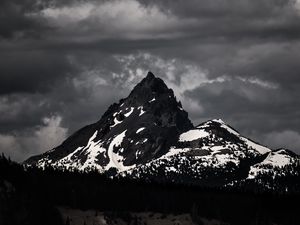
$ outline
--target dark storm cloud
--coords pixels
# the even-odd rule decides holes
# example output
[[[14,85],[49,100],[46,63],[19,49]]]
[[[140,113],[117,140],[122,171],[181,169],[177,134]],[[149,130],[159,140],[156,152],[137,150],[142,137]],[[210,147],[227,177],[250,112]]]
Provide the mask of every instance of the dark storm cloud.
[[[27,37],[41,38],[46,32],[51,31],[55,27],[51,27],[48,22],[39,16],[40,11],[46,8],[55,6],[59,7],[66,6],[75,2],[83,2],[86,0],[41,0],[43,1],[35,0],[1,0],[0,5],[0,38],[7,39],[18,38],[16,39]]]
[[[299,148],[295,143],[300,143],[298,142],[290,142],[289,138],[286,138],[286,135],[280,136],[282,134],[291,134],[294,136],[299,136],[300,112],[296,98],[294,101],[290,100],[284,101],[284,97],[279,96],[281,91],[273,91],[264,95],[265,99],[261,101],[261,95],[256,96],[257,100],[253,101],[242,95],[240,95],[239,91],[229,90],[231,89],[223,90],[218,94],[210,94],[210,92],[204,92],[209,88],[218,88],[212,85],[200,90],[195,90],[193,97],[199,101],[205,110],[201,115],[204,117],[198,119],[199,122],[207,119],[220,118],[227,122],[237,129],[243,134],[251,138],[267,145],[273,148],[279,148],[283,146],[287,148],[291,148],[297,152]],[[252,87],[254,92],[258,89]],[[289,99],[293,95],[288,95]]]
[[[0,95],[21,92],[33,93],[36,92],[43,92],[48,90],[52,88],[56,81],[69,75],[74,71],[67,59],[63,55],[52,52],[48,52],[29,50],[30,51],[10,52],[1,52],[0,55],[1,59],[0,64]]]
[[[299,152],[300,145],[297,139],[300,135],[300,107],[297,101],[300,97],[300,66],[298,62],[300,57],[300,1],[286,0],[194,0],[190,1],[178,0],[173,1],[115,0],[110,1],[78,0],[23,0],[2,0],[0,7],[0,149],[20,161],[30,155],[41,152],[56,145],[75,130],[98,119],[110,104],[127,95],[132,87],[150,70],[165,80],[175,91],[195,123],[212,118],[219,117],[230,123],[244,134],[275,148],[285,146]],[[282,140],[272,142],[272,136]],[[43,138],[48,131],[48,140]]]
[[[29,16],[29,14],[38,10],[36,3],[36,1],[30,0],[23,0],[25,1],[17,0],[2,0],[0,3],[0,37],[9,39],[13,38],[17,35],[21,36],[28,35],[39,36],[44,27],[43,21],[39,21]]]
[[[194,26],[198,28],[194,32],[195,35],[209,38],[216,37],[225,38],[230,37],[239,40],[245,38],[245,39],[258,38],[281,38],[294,39],[299,37],[299,15],[294,6],[295,1],[291,0],[245,0],[241,1],[237,0],[219,0],[215,1],[205,0],[195,0],[187,2],[183,0],[169,1],[145,1],[141,0],[139,1],[148,6],[156,5],[163,11],[169,14],[174,14],[183,19],[195,19],[198,23]]]

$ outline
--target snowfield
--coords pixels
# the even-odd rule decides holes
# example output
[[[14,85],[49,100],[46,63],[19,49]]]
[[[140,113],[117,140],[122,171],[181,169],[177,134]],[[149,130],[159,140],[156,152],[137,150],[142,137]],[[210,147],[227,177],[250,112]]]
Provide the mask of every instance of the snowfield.
[[[262,174],[267,172],[269,171],[268,167],[276,167],[281,168],[283,167],[291,164],[294,163],[295,159],[289,155],[287,153],[284,149],[280,149],[282,150],[271,152],[270,152],[266,158],[261,162],[250,167],[249,176],[248,174],[248,179],[252,179],[256,178],[258,174]]]
[[[190,130],[180,135],[179,140],[181,142],[189,142],[202,138],[209,136],[209,133],[203,130],[197,129],[192,129],[194,130]]]
[[[105,168],[105,170],[107,170],[111,168],[117,168],[120,172],[131,168],[134,166],[128,167],[124,166],[122,162],[124,161],[124,158],[118,154],[114,152],[114,147],[116,147],[120,146],[124,139],[126,135],[126,131],[128,130],[125,130],[114,138],[111,142],[108,149],[107,153],[108,153],[109,162]]]

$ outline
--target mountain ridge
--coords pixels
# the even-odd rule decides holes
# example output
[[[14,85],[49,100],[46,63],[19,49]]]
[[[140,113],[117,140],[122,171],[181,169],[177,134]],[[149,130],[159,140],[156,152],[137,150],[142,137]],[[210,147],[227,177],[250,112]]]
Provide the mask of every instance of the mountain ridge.
[[[84,127],[73,134],[57,147],[40,155],[31,157],[23,163],[27,166],[34,165],[40,167],[49,166],[64,169],[76,169],[87,171],[95,169],[101,173],[105,173],[110,176],[127,176],[134,179],[165,180],[181,183],[193,183],[209,185],[224,185],[237,180],[255,180],[261,173],[266,174],[278,175],[274,168],[283,168],[290,165],[299,166],[299,156],[285,149],[273,150],[259,144],[244,136],[220,119],[210,120],[194,126],[188,117],[188,113],[183,109],[181,104],[176,98],[172,89],[169,89],[162,79],[155,77],[153,73],[148,72],[147,76],[133,88],[127,98],[123,98],[117,103],[112,104],[97,122]],[[298,168],[295,173],[299,173]],[[230,178],[233,173],[234,177]]]

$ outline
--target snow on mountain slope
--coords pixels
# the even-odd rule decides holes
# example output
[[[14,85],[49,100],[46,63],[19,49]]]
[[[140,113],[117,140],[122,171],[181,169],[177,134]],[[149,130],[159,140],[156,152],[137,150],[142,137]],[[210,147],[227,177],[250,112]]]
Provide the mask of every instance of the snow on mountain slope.
[[[124,166],[123,164],[124,158],[120,155],[117,153],[113,152],[115,146],[120,146],[124,138],[125,138],[126,130],[120,134],[115,137],[114,138],[111,142],[108,149],[107,154],[108,152],[109,163],[106,165],[105,170],[107,170],[111,168],[117,168],[120,172],[133,167],[136,165],[127,166]],[[122,152],[123,150],[124,149],[120,149],[119,152]]]
[[[259,174],[272,173],[274,168],[280,169],[285,167],[286,166],[294,164],[300,162],[298,157],[296,157],[296,155],[285,149],[278,149],[280,150],[273,151],[269,153],[268,154],[266,158],[261,162],[254,165],[250,167],[249,176],[248,174],[248,179],[252,179],[256,178]],[[274,175],[281,175],[283,174],[279,174],[275,173]]]
[[[252,149],[260,153],[260,154],[264,154],[271,151],[272,150],[255,142],[247,138],[242,136],[234,129],[225,123],[223,120],[219,119],[214,119],[216,120],[212,120],[212,121],[220,124],[220,127],[225,129],[229,132],[238,137],[247,145],[249,149]]]
[[[209,172],[213,176],[220,176],[225,173],[238,173],[238,170],[245,164],[244,162],[248,160],[256,160],[262,157],[271,150],[265,147],[255,143],[239,134],[238,132],[221,120],[217,119],[208,121],[199,125],[195,128],[183,133],[179,136],[178,141],[174,146],[172,146],[166,154],[145,164],[135,167],[121,174],[123,176],[129,176],[137,178],[156,179],[160,176],[178,180],[199,179],[204,179]],[[249,174],[245,173],[243,175],[245,178]]]
[[[181,142],[197,140],[197,139],[205,137],[209,135],[209,133],[200,129],[193,129],[191,130],[190,130],[180,135],[179,140]]]

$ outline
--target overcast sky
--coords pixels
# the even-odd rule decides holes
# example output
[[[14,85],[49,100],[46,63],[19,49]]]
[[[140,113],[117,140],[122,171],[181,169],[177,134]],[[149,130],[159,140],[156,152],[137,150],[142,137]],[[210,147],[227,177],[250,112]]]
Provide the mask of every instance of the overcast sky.
[[[56,146],[73,132],[85,125],[97,121],[110,104],[129,94],[130,89],[144,77],[149,70],[163,79],[175,92],[195,125],[203,121],[214,118],[221,118],[245,135],[272,148],[286,147],[300,154],[300,0],[294,0],[151,0],[113,0],[107,1],[83,0],[0,0],[0,151],[19,162],[34,154],[41,153]]]

